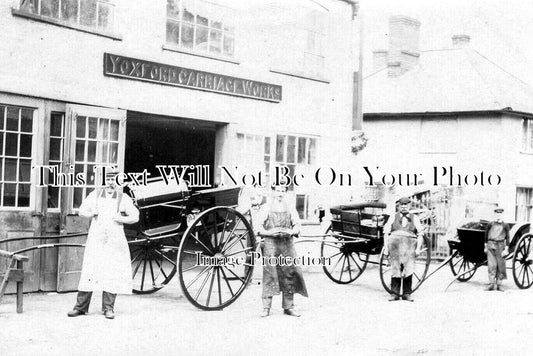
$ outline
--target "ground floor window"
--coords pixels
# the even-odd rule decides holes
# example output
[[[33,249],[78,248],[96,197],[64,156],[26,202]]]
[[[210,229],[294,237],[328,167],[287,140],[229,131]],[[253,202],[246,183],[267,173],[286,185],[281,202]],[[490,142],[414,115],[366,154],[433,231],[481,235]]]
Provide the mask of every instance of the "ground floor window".
[[[32,157],[33,131],[33,123],[34,109],[5,105],[0,105],[0,188],[1,194],[0,206],[5,207],[30,207],[30,201],[31,175]]]
[[[308,220],[309,216],[309,195],[303,194],[297,194],[296,197],[296,209],[299,215],[300,219]]]
[[[56,166],[59,173],[62,169],[65,138],[65,117],[64,113],[58,112],[51,112],[50,129],[49,158],[49,166]],[[59,208],[59,206],[61,199],[61,191],[59,187],[54,187],[49,185],[47,188],[48,190],[48,195],[47,204],[48,208],[55,209]],[[48,182],[52,182],[52,172],[50,172]]]
[[[532,213],[533,205],[533,188],[529,187],[517,187],[516,196],[515,220],[519,222],[524,221],[530,221],[533,217]]]

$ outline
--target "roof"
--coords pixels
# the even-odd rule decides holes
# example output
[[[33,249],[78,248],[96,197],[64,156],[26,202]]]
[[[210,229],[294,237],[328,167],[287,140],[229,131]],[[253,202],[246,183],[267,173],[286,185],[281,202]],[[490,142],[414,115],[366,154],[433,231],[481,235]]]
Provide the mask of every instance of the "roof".
[[[456,48],[421,52],[418,63],[404,74],[396,78],[389,77],[386,68],[372,74],[365,78],[363,84],[363,110],[365,114],[378,113],[458,112],[506,110],[529,113],[533,113],[533,87],[505,70],[476,50],[469,48]]]

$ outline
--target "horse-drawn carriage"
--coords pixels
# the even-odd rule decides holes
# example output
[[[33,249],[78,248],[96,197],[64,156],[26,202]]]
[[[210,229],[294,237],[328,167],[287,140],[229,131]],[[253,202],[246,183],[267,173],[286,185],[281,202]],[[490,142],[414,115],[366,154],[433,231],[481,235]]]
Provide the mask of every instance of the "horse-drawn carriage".
[[[379,203],[364,203],[336,206],[330,209],[332,219],[321,247],[322,256],[331,260],[332,264],[323,266],[325,274],[336,283],[345,284],[355,281],[364,271],[368,264],[379,264],[380,279],[385,290],[392,294],[390,286],[390,265],[388,261],[388,256],[383,253],[384,238],[383,233],[383,228],[389,217],[384,211],[387,205]],[[443,267],[449,264],[456,280],[467,281],[472,277],[477,268],[487,263],[487,257],[484,251],[484,237],[487,221],[467,223],[457,229],[458,235],[456,239],[449,239],[450,255],[428,275],[429,266],[431,261],[431,248],[429,239],[424,237],[421,254],[417,256],[413,276],[413,292],[417,289],[424,281]],[[511,267],[516,285],[520,288],[529,288],[533,283],[533,248],[532,244],[533,234],[529,233],[530,223],[511,224],[509,253],[505,258],[512,261]],[[380,256],[371,261],[370,256]],[[414,213],[425,213],[419,209]]]

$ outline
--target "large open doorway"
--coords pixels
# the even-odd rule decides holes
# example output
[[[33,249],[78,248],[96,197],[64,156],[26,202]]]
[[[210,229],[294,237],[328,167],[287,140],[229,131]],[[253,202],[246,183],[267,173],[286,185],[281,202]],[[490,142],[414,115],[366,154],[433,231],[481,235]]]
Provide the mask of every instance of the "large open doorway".
[[[215,140],[218,123],[213,122],[156,115],[128,111],[127,118],[125,165],[125,172],[140,172],[147,169],[151,177],[156,177],[160,175],[156,165],[210,165],[210,182],[213,182],[215,155]]]

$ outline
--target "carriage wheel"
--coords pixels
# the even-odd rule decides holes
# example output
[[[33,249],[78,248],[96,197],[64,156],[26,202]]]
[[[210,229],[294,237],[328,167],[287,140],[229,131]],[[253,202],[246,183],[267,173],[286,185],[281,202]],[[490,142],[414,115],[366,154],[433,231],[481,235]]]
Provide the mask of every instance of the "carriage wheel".
[[[513,277],[517,286],[521,289],[528,289],[533,283],[533,248],[532,244],[533,234],[528,233],[522,236],[516,246],[512,263]]]
[[[331,233],[331,225],[327,230],[323,241],[321,245],[321,257],[329,259],[330,264],[324,264],[323,267],[324,273],[333,281],[340,284],[347,284],[356,280],[364,271],[368,262],[369,254],[351,251],[348,244],[346,244],[342,237],[334,237]],[[338,241],[333,242],[334,238]]]
[[[215,207],[202,212],[197,218],[187,229],[184,234],[179,248],[178,265],[181,288],[186,298],[195,306],[204,310],[219,310],[228,306],[238,298],[248,284],[253,272],[253,260],[256,243],[251,225],[243,215],[234,209],[225,207]]]
[[[176,266],[177,246],[167,246],[160,240],[151,240],[145,238],[141,240],[133,240],[128,242],[130,247],[133,286],[133,293],[138,294],[150,294],[162,288],[170,282],[177,270]],[[169,242],[167,238],[165,242]]]
[[[431,260],[431,247],[429,239],[424,235],[423,243],[421,248],[423,252],[418,256],[416,258],[412,281],[412,292],[416,291],[421,284],[425,279]],[[391,270],[388,256],[383,254],[383,249],[380,256],[380,277],[382,285],[388,293],[393,294],[390,284],[391,282]]]
[[[471,279],[475,273],[477,269],[475,264],[465,259],[462,255],[458,253],[458,254],[449,261],[450,267],[452,272],[454,276],[461,275],[456,279],[461,282],[465,282]]]

